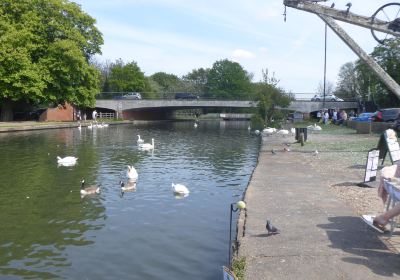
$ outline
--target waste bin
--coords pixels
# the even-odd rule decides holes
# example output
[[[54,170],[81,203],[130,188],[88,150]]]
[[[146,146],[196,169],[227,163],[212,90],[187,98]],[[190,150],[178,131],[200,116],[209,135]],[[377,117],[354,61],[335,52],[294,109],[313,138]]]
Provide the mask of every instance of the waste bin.
[[[304,142],[307,141],[307,129],[306,127],[304,128],[295,128],[295,138],[299,143],[302,140],[300,136],[301,132],[304,136]]]

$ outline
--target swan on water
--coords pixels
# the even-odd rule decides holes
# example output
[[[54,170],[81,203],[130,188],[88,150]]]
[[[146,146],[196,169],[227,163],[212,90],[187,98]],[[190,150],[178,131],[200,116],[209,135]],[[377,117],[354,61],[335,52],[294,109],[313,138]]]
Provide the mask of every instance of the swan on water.
[[[132,180],[136,181],[138,178],[138,174],[136,170],[133,166],[129,166],[128,164],[127,177],[131,180]]]
[[[154,138],[152,138],[152,143],[150,144],[151,143],[147,143],[139,144],[139,149],[144,150],[150,150],[154,149]]]
[[[75,165],[78,159],[77,157],[69,156],[62,158],[58,156],[57,157],[57,163],[60,165],[67,166],[71,166]]]
[[[189,194],[189,191],[187,187],[182,184],[176,184],[172,183],[172,189],[175,194],[185,195]]]
[[[136,135],[138,136],[137,143],[138,144],[144,143],[144,141],[145,140],[141,139],[140,135]]]

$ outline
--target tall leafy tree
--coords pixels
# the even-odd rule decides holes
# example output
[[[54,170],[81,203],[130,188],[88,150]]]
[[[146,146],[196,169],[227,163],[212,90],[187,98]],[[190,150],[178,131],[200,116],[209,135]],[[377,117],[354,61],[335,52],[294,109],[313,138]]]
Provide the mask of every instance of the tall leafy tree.
[[[396,82],[400,84],[400,38],[395,39],[391,39],[385,40],[385,43],[377,46],[372,53],[372,55],[374,58],[380,65]],[[375,84],[371,85],[376,92],[377,92],[376,96],[377,102],[383,106],[389,106],[391,107],[400,105],[400,101],[398,97],[392,92],[380,81],[375,78],[371,81]]]
[[[325,83],[325,87],[326,88],[324,89],[324,85],[323,81],[320,81],[316,90],[316,93],[321,96],[323,96],[324,94],[324,90],[326,90],[325,91],[325,95],[327,95],[333,94],[333,93],[335,89],[335,84],[328,80],[327,79]]]
[[[184,88],[181,81],[179,77],[173,74],[169,74],[164,72],[157,72],[150,76],[150,77],[153,81],[157,83],[162,92],[162,93],[167,95],[176,92],[180,91],[184,91]]]
[[[188,92],[189,91],[203,96],[206,91],[207,82],[210,69],[198,68],[200,69],[195,69],[190,72],[186,75],[182,77],[184,83],[185,83]]]
[[[276,85],[280,81],[273,77],[269,77],[268,70],[262,72],[263,76],[261,81],[253,85],[255,93],[257,94],[259,103],[258,102],[257,113],[255,116],[254,120],[261,120],[266,123],[270,126],[272,126],[272,120],[276,120],[282,118],[283,114],[281,109],[289,106],[291,102],[294,98],[291,94],[287,93],[281,88]]]
[[[146,79],[143,72],[140,69],[136,62],[133,61],[125,64],[120,58],[119,60],[112,64],[110,71],[109,79],[109,83],[110,91],[115,92],[141,91],[144,91],[146,87]]]
[[[352,62],[348,62],[341,66],[338,76],[338,80],[335,92],[337,96],[338,96],[350,99],[359,99],[362,93],[361,92],[358,72],[356,70],[356,64]]]
[[[391,107],[400,105],[400,101],[398,97],[386,87],[369,67],[360,60],[357,60],[354,64],[354,72],[352,72],[352,67],[348,67],[349,63],[344,65],[339,73],[339,79],[338,88],[339,92],[345,91],[349,89],[356,92],[358,91],[358,96],[363,100],[375,101],[380,107]],[[400,39],[389,39],[384,41],[386,43],[376,46],[371,55],[386,72],[398,83],[400,83]]]
[[[88,62],[94,54],[100,53],[100,46],[103,42],[101,34],[95,26],[95,20],[81,10],[80,6],[75,3],[64,0],[3,0],[0,6],[0,86],[1,120],[10,120],[12,116],[12,107],[15,102],[23,100],[30,103],[45,102],[63,103],[65,101],[84,106],[92,106],[95,101],[95,95],[98,91],[98,84],[99,72]]]
[[[208,96],[219,98],[242,99],[247,97],[251,89],[251,83],[250,76],[242,67],[239,63],[230,61],[226,59],[222,60],[216,61],[208,73],[207,82],[207,86]]]

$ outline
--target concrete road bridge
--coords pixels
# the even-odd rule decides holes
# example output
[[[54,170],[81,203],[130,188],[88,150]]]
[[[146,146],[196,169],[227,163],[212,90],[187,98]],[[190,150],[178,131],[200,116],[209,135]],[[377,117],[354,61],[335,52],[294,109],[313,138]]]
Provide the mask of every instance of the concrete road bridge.
[[[232,109],[237,108],[253,108],[257,106],[258,102],[254,101],[217,100],[182,100],[168,99],[146,100],[129,100],[125,99],[119,100],[112,100],[98,99],[95,106],[100,110],[113,111],[117,113],[125,119],[170,119],[175,110],[190,109],[223,108],[228,108]],[[325,101],[325,107],[323,102],[299,101],[293,101],[287,109],[293,111],[305,113],[309,113],[320,110],[324,108],[353,109],[357,110],[358,106],[357,102],[343,102]]]

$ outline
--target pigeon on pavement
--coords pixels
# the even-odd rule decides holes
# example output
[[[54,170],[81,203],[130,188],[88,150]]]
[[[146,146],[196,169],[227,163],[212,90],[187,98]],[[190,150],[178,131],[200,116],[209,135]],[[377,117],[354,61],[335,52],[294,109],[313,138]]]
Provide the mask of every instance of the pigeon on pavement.
[[[274,226],[273,226],[269,220],[267,220],[266,227],[266,228],[268,232],[268,234],[278,234],[279,232],[279,230]]]

